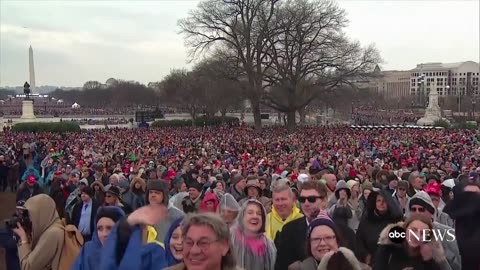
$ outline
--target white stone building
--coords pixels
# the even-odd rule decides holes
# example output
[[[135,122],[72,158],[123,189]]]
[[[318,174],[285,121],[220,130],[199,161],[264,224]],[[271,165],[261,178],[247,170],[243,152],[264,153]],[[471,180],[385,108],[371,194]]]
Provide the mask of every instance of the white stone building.
[[[424,91],[423,95],[428,95],[428,93],[432,87],[436,87],[439,96],[456,96],[460,95],[477,96],[479,95],[479,86],[480,68],[478,63],[471,61],[465,61],[467,62],[451,63],[430,63],[420,64],[414,69],[410,70],[410,95],[419,95],[422,91],[421,83],[423,78],[424,86]]]

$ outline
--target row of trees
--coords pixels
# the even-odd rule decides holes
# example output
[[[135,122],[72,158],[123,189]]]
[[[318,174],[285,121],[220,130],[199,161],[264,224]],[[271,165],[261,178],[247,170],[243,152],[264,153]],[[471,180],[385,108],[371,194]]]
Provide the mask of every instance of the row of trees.
[[[226,64],[231,67],[237,67],[236,76],[227,78],[239,84],[245,97],[250,101],[254,115],[256,128],[261,128],[260,107],[262,103],[287,115],[289,128],[294,126],[296,111],[301,113],[309,104],[320,96],[348,86],[352,86],[351,79],[369,76],[381,59],[374,46],[363,47],[358,43],[347,38],[343,31],[347,23],[345,11],[337,6],[334,1],[326,0],[204,0],[185,18],[179,21],[179,25],[189,47],[192,60],[204,56]]]
[[[104,84],[97,81],[89,81],[85,83],[82,89],[69,90],[57,89],[49,94],[50,96],[70,102],[77,102],[83,106],[92,107],[124,106],[143,105],[157,105],[159,97],[157,92],[153,89],[148,87],[143,84],[136,82],[110,79]]]

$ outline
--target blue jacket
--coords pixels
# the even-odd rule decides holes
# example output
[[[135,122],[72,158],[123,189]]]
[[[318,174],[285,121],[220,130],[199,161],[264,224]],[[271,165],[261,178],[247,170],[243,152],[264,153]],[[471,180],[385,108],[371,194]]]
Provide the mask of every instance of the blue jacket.
[[[170,242],[173,232],[180,226],[183,219],[183,217],[174,221],[167,232],[166,236],[164,241],[165,247],[166,258],[168,266],[172,266],[181,263],[181,261],[177,260],[173,255],[170,248]]]
[[[93,235],[92,240],[85,243],[70,270],[97,270],[101,262],[102,255],[102,251],[103,247],[98,237],[96,226],[94,226],[94,231]],[[118,210],[124,217],[125,214],[119,207]],[[117,207],[109,207],[112,208],[117,208]],[[96,224],[97,220],[95,223]]]
[[[119,239],[118,234],[119,226],[122,221],[119,221],[115,226],[108,238],[102,251],[102,259],[99,270],[129,270],[133,269],[144,270],[155,270],[162,269],[167,267],[167,262],[165,256],[165,251],[158,243],[153,243],[143,244],[142,239],[142,231],[140,226],[135,226],[132,230],[128,243],[123,254],[118,254],[119,246]],[[117,263],[117,257],[122,259]]]

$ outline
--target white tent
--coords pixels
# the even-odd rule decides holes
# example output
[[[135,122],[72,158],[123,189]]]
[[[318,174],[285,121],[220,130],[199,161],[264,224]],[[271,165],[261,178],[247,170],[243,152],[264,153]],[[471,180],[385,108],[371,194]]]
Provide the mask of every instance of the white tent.
[[[56,102],[59,103],[63,103],[63,101],[64,100],[60,99]]]
[[[76,109],[80,108],[80,105],[79,104],[75,102],[71,107],[73,108],[71,109]]]

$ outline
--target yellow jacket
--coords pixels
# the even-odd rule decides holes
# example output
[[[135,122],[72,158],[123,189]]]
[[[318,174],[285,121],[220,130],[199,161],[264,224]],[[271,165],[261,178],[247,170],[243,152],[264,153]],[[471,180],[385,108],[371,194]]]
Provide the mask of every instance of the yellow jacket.
[[[266,236],[273,241],[275,238],[278,232],[280,232],[285,224],[289,222],[297,219],[303,217],[303,214],[301,213],[299,208],[294,203],[292,213],[291,213],[284,222],[277,212],[275,208],[276,207],[272,207],[272,212],[267,215],[266,230]]]

